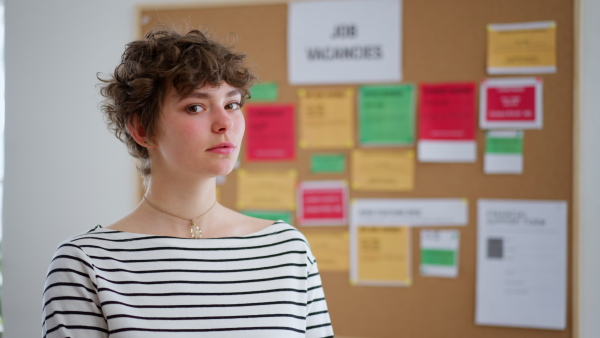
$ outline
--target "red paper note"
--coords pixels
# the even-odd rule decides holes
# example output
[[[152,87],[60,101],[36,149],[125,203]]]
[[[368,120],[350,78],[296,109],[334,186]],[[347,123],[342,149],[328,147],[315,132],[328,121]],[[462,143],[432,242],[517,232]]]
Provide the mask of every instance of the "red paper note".
[[[516,129],[538,129],[542,128],[542,78],[526,77],[522,78],[496,78],[484,80],[481,84],[480,115],[480,127],[486,129],[501,129],[505,128]]]
[[[475,102],[475,83],[449,83],[447,84],[421,84],[420,89],[419,132],[419,139],[430,140],[475,140],[475,134],[476,117]]]
[[[475,130],[476,122],[475,95],[475,82],[461,83],[424,84],[420,85],[418,159],[422,162],[475,162],[476,156]]]
[[[294,106],[290,104],[282,105],[258,105],[254,104],[246,106],[246,161],[253,161],[278,160],[295,160],[295,141]]]
[[[347,203],[348,189],[347,184],[343,181],[305,181],[300,184],[298,190],[298,221],[300,225],[347,225]]]

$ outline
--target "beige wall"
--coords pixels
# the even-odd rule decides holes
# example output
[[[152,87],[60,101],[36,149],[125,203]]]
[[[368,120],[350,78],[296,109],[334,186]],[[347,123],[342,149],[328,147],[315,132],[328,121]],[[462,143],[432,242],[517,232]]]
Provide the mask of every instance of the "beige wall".
[[[574,253],[579,256],[579,278],[577,286],[579,293],[577,303],[578,337],[587,338],[600,337],[600,265],[600,108],[600,52],[600,44],[597,36],[600,31],[600,1],[594,0],[580,0],[579,16],[580,44],[579,55],[580,77],[576,84],[579,88],[579,120],[575,127],[579,129],[576,142],[576,150],[579,154],[579,162],[575,172],[578,177],[579,194],[577,194],[580,201],[578,215],[580,228],[579,235],[575,242],[580,244],[575,248]]]

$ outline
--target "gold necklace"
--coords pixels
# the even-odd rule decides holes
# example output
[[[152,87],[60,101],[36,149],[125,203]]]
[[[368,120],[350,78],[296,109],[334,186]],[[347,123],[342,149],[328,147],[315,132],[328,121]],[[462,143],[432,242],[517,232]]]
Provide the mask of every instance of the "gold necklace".
[[[205,212],[200,215],[193,218],[187,218],[176,215],[163,210],[149,201],[144,194],[143,198],[150,206],[159,211],[172,216],[182,219],[187,220],[191,222],[190,229],[191,234],[192,238],[196,238],[197,239],[201,237],[202,235],[202,231],[199,226],[195,225],[195,220],[200,217],[201,217],[210,211],[216,204],[217,200],[215,198],[215,201]]]

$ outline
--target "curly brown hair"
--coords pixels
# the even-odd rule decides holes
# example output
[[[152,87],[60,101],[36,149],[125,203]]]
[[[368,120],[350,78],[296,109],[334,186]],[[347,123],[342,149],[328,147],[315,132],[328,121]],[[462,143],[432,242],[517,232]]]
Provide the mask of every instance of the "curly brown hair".
[[[137,114],[149,140],[153,139],[158,131],[158,121],[164,96],[170,88],[174,88],[178,95],[186,95],[205,84],[218,85],[223,82],[242,90],[242,104],[250,95],[249,89],[257,78],[244,63],[246,55],[235,51],[198,30],[191,30],[185,34],[181,34],[166,26],[159,26],[146,34],[145,39],[127,44],[120,63],[108,79],[103,79],[100,75],[96,75],[101,82],[100,94],[106,98],[101,106],[108,129],[112,131],[118,139],[125,143],[130,154],[139,160],[138,170],[146,180],[151,172],[151,164],[147,148],[140,145],[133,139],[127,128]]]

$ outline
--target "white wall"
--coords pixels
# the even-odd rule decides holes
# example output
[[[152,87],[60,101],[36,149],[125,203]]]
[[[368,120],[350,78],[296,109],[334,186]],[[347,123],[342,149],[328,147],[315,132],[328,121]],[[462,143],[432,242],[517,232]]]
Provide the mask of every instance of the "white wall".
[[[48,264],[58,244],[68,237],[85,231],[98,224],[108,225],[127,213],[134,204],[135,192],[133,163],[122,144],[106,130],[98,106],[101,99],[96,88],[96,72],[110,72],[117,64],[125,44],[135,37],[135,5],[142,1],[130,0],[78,1],[58,0],[5,0],[6,12],[6,165],[3,224],[3,268],[4,280],[2,299],[6,338],[39,337],[41,332],[41,295]]]
[[[579,337],[586,338],[600,337],[600,186],[600,41],[598,37],[600,30],[600,1],[594,0],[581,0],[580,17],[579,27],[581,32],[581,43],[579,60],[581,69],[579,82],[580,92],[580,120],[578,124],[580,132],[578,136],[580,157],[579,168],[580,229],[578,250],[580,258],[579,295],[579,305],[577,310],[579,314]]]

